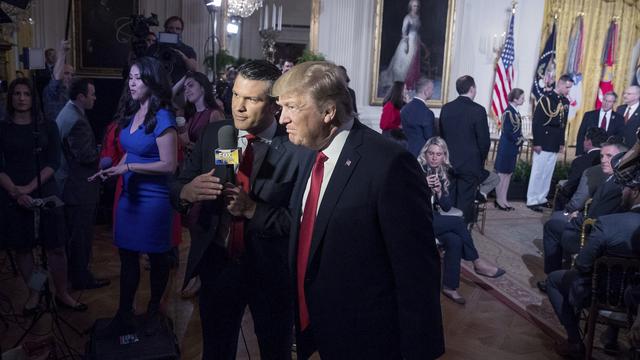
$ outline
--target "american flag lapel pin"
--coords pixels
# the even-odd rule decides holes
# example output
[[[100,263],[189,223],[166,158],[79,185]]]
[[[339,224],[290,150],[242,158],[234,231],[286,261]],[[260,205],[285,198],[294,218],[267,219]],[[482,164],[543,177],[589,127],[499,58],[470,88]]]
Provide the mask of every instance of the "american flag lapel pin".
[[[347,159],[345,163],[346,166],[350,166],[351,164],[351,160],[349,159]]]

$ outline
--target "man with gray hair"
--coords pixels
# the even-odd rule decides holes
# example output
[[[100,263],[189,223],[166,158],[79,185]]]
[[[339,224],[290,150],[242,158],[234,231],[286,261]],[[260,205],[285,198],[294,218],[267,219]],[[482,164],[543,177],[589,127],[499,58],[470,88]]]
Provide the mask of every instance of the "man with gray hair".
[[[624,126],[625,126],[623,116],[612,110],[618,96],[615,92],[611,91],[603,95],[602,105],[600,109],[593,110],[585,113],[578,132],[576,140],[576,156],[583,155],[586,151],[584,148],[585,135],[588,129],[595,127],[603,129],[609,137],[612,136],[623,136]]]
[[[280,123],[285,125],[291,142],[314,150],[301,166],[301,173],[291,200],[293,225],[291,234],[290,261],[296,288],[297,359],[306,359],[318,349],[320,357],[330,359],[435,359],[444,353],[444,344],[439,294],[440,290],[440,263],[433,234],[431,209],[427,202],[430,196],[428,185],[415,157],[357,120],[354,115],[351,99],[344,79],[338,67],[328,62],[305,62],[295,66],[274,83],[273,93],[282,107]]]
[[[636,85],[633,85],[624,90],[623,99],[624,104],[617,108],[618,114],[622,115],[624,119],[624,128],[623,132],[624,142],[626,146],[631,147],[637,142],[636,133],[640,127],[640,86]]]
[[[401,109],[401,121],[403,130],[407,139],[408,149],[416,158],[420,151],[428,139],[435,135],[434,129],[435,121],[434,113],[428,107],[426,101],[430,99],[433,94],[434,89],[434,85],[433,81],[425,77],[421,77],[416,84],[416,89],[415,97]]]

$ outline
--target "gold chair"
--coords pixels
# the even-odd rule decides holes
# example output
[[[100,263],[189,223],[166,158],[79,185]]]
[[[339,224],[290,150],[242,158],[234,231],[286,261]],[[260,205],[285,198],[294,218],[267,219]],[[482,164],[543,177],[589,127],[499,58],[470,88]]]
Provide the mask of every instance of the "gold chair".
[[[629,328],[632,324],[632,316],[624,302],[624,293],[626,288],[634,279],[637,273],[640,269],[640,259],[636,258],[605,256],[596,260],[592,277],[591,303],[588,311],[588,315],[586,323],[585,359],[590,359],[592,355],[596,322],[601,319],[603,323],[625,328]]]
[[[557,199],[562,188],[564,184],[569,180],[565,179],[562,179],[564,180],[559,180],[555,187],[554,198],[553,196],[552,205],[552,210],[555,211],[556,209],[556,207]]]

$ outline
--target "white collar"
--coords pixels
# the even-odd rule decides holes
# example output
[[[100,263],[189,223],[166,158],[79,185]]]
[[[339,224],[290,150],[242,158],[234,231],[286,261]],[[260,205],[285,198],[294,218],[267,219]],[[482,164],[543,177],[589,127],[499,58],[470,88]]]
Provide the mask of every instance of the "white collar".
[[[321,150],[328,158],[336,162],[346,142],[349,133],[353,126],[354,122],[353,118],[348,121],[339,127],[337,133],[329,145],[325,149]]]
[[[632,105],[627,105],[627,109],[626,109],[625,112],[626,113],[626,110],[628,110],[629,110],[629,116],[631,116],[633,114],[640,104],[640,101]]]

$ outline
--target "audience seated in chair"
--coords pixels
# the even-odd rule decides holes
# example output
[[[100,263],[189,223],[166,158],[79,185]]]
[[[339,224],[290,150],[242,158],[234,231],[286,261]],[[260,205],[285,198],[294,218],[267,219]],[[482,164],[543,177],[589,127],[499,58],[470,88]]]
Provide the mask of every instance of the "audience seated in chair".
[[[566,204],[573,195],[577,189],[582,175],[585,170],[590,167],[599,164],[600,160],[600,148],[602,143],[606,141],[607,137],[606,131],[598,127],[592,127],[587,129],[584,137],[583,144],[584,153],[576,158],[572,161],[567,180],[563,185],[559,187],[554,206],[554,210],[560,210],[564,209]]]
[[[547,292],[551,303],[556,314],[567,333],[567,341],[558,345],[556,350],[560,355],[575,358],[582,358],[585,350],[579,331],[579,311],[586,306],[591,296],[591,277],[596,260],[602,256],[628,256],[632,253],[631,244],[631,238],[640,223],[640,163],[636,162],[632,169],[626,171],[624,175],[616,171],[615,180],[624,186],[621,205],[625,212],[599,216],[585,245],[579,252],[575,262],[575,266],[570,270],[558,270],[550,273],[547,280]],[[616,157],[622,158],[622,153]]]
[[[434,208],[433,223],[434,232],[444,249],[443,286],[442,293],[458,304],[464,304],[465,300],[457,291],[459,284],[461,259],[473,262],[476,274],[487,277],[496,278],[504,274],[504,270],[480,258],[478,253],[473,243],[473,239],[462,217],[462,211],[452,207],[452,201],[450,191],[450,176],[451,166],[446,142],[442,138],[434,137],[428,140],[419,153],[418,160],[426,174],[426,178],[432,194],[431,199]]]
[[[574,209],[572,213],[559,211],[553,213],[550,219],[545,223],[543,234],[544,264],[544,271],[547,275],[554,271],[562,269],[563,254],[577,254],[578,248],[580,231],[585,217],[583,213]],[[612,157],[627,149],[619,143],[602,143],[601,154],[601,164],[602,172],[608,177],[603,184],[599,186],[593,196],[592,201],[587,213],[589,218],[596,218],[600,216],[614,213],[618,211],[622,192],[621,186],[614,181],[612,174]],[[541,281],[537,284],[541,291],[545,291],[545,281]]]

